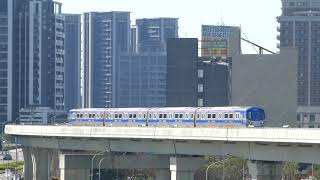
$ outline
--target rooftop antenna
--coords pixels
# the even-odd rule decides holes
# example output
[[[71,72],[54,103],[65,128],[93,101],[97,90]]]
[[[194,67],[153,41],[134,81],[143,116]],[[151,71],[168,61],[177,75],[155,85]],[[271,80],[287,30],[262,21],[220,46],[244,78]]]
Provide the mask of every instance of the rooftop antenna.
[[[224,25],[223,22],[222,11],[222,7],[220,10],[220,25],[223,26]]]

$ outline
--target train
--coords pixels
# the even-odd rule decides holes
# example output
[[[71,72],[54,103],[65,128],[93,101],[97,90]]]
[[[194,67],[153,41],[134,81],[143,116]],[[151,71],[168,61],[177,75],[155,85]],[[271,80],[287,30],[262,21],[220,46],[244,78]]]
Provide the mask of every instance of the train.
[[[265,112],[263,108],[254,106],[236,107],[229,107],[174,107],[152,108],[91,108],[73,109],[68,112],[68,125],[83,126],[98,126],[121,127],[263,127],[265,124]]]

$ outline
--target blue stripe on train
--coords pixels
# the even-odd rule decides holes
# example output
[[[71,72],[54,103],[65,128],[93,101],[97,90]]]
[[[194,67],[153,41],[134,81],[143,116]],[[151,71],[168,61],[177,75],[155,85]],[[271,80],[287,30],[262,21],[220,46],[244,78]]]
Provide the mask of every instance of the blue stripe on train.
[[[109,123],[146,123],[147,121],[145,120],[130,120],[124,119],[120,120],[116,120],[104,119],[106,120],[100,119],[72,119],[74,120],[69,120],[70,123],[79,122],[87,122],[104,123],[102,122]],[[214,123],[228,123],[243,124],[246,122],[242,120],[195,120],[195,123],[203,124]],[[151,119],[153,120],[148,120],[148,124],[149,123],[194,123],[194,121],[192,120],[157,120]]]

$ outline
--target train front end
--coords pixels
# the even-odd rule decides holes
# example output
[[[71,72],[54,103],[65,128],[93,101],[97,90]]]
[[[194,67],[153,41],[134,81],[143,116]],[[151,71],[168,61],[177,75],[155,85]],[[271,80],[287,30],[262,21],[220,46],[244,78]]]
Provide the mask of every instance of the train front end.
[[[249,123],[248,124],[255,127],[263,127],[265,123],[265,113],[264,109],[263,109],[259,107],[249,107],[246,111],[246,118]]]

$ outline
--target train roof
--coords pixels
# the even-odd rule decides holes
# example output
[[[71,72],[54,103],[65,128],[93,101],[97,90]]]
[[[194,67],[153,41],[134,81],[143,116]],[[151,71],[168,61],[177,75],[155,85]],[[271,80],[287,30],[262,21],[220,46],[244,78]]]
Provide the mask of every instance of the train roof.
[[[111,112],[117,112],[121,111],[134,112],[144,112],[148,111],[157,112],[161,112],[165,111],[170,112],[182,112],[180,111],[187,112],[192,112],[197,110],[198,112],[209,111],[243,111],[247,110],[251,108],[258,108],[260,107],[248,106],[228,106],[224,107],[166,107],[140,108],[89,108],[73,109],[69,111],[72,112],[104,112],[102,111]]]

